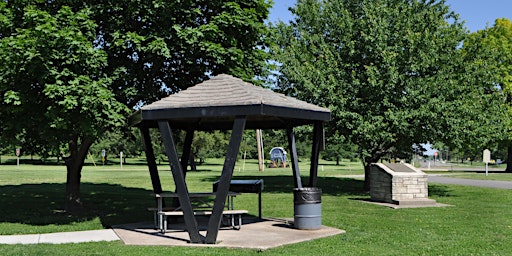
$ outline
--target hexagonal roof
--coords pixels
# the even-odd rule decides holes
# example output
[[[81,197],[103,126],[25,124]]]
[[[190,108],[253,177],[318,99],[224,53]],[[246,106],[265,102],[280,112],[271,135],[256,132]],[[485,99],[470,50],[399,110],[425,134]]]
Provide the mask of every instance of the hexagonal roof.
[[[175,128],[188,128],[193,127],[197,130],[218,130],[231,129],[232,122],[236,116],[247,116],[246,129],[278,129],[309,124],[315,121],[329,121],[331,117],[330,110],[319,106],[295,99],[243,81],[230,75],[222,74],[196,85],[143,107],[131,119],[131,125],[147,124],[154,126],[158,120],[169,120]]]

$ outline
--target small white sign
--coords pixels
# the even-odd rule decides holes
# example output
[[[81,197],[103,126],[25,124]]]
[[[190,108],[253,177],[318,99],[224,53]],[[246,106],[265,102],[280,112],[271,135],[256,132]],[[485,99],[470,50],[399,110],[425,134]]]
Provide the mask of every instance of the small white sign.
[[[489,163],[491,160],[491,155],[490,150],[486,149],[483,152],[483,162],[485,163]]]

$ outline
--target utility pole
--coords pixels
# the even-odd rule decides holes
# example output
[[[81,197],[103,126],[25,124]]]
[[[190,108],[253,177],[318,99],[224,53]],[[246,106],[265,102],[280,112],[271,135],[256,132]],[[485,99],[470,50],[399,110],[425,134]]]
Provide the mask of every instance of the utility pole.
[[[263,146],[262,133],[261,129],[257,129],[256,132],[257,147],[258,153],[258,167],[260,172],[264,171],[264,151]]]

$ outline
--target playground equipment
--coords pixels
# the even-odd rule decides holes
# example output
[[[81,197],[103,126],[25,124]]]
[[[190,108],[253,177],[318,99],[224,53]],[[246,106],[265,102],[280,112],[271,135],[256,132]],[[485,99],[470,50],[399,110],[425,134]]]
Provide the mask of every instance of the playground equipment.
[[[286,166],[287,156],[286,158],[287,152],[281,147],[275,147],[270,150],[270,158],[271,164],[270,162],[269,168],[278,168],[283,167],[281,168],[286,168]]]

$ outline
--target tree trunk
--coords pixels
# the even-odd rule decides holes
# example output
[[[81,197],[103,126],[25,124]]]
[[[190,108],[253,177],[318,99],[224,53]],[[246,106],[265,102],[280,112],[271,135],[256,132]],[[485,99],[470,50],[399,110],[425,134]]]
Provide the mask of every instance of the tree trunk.
[[[189,163],[191,170],[192,171],[197,171],[197,167],[195,161],[195,156],[194,154],[190,154]]]
[[[507,158],[506,162],[507,166],[506,167],[505,172],[510,173],[512,173],[512,145],[511,145],[507,147]]]
[[[62,156],[65,161],[67,169],[66,192],[65,210],[73,214],[78,213],[82,208],[82,203],[80,197],[80,191],[81,171],[88,151],[90,147],[93,142],[93,138],[83,138],[79,146],[78,141],[79,137],[76,135],[72,135],[68,143],[69,151],[69,156]]]
[[[364,191],[368,192],[369,190],[370,192],[370,185],[371,171],[370,173],[371,168],[371,164],[376,163],[380,160],[381,160],[381,157],[380,156],[376,157],[375,156],[373,157],[368,157],[364,158],[362,162],[363,162],[365,174],[364,185]]]
[[[365,176],[364,181],[364,191],[370,191],[370,167],[371,163],[369,162],[365,162],[364,165]]]
[[[80,187],[81,171],[72,165],[67,165],[67,169],[66,192],[66,203],[65,207],[66,211],[71,213],[75,212],[81,208],[82,204],[80,198]]]

